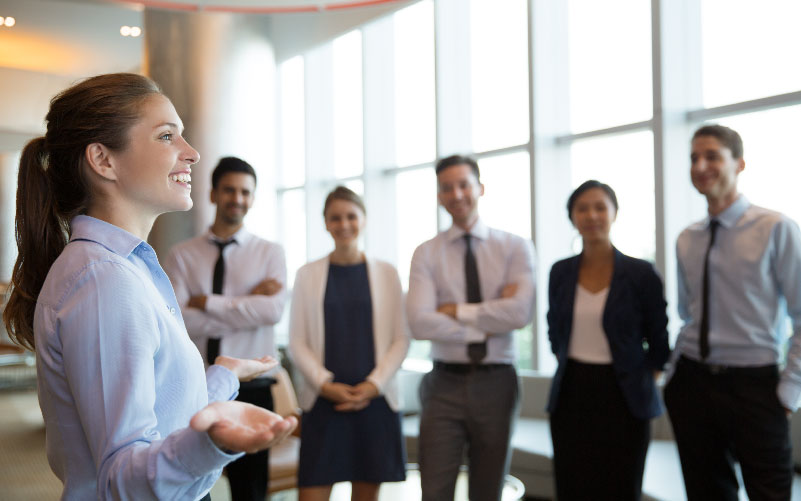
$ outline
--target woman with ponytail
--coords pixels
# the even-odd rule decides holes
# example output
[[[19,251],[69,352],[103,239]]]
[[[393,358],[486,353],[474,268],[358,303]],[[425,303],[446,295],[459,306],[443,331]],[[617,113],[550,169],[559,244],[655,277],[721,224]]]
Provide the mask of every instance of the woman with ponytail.
[[[173,106],[153,81],[135,74],[113,74],[90,78],[58,94],[51,102],[45,136],[32,140],[23,151],[19,169],[16,220],[18,258],[13,270],[11,294],[3,317],[8,332],[20,345],[36,351],[39,399],[47,430],[47,452],[50,465],[65,486],[61,499],[206,499],[223,466],[246,452],[261,450],[282,439],[297,424],[257,407],[234,401],[240,383],[271,369],[274,360],[241,360],[220,356],[204,375],[202,358],[188,337],[175,296],[152,248],[145,241],[158,214],[191,208],[189,167],[198,161],[198,154],[181,136],[182,124]]]

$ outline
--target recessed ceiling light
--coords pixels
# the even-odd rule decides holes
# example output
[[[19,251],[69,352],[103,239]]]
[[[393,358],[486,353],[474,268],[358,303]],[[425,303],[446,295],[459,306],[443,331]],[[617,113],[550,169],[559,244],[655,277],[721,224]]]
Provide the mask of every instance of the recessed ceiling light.
[[[2,16],[0,16],[0,25],[1,27],[4,23],[4,17]]]
[[[120,29],[120,34],[125,37],[130,36],[131,34],[131,27],[127,26],[122,26]]]
[[[5,22],[4,22],[7,27],[11,27],[15,25],[16,23],[16,21],[14,17],[10,17],[10,16],[5,18]]]
[[[135,37],[137,37],[141,35],[142,31],[140,27],[134,26],[130,28],[130,36]]]

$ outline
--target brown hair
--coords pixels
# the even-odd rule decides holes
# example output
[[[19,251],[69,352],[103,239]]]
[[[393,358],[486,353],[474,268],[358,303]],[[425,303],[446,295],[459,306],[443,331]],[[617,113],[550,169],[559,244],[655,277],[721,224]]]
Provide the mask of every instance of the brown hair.
[[[342,200],[350,202],[358,206],[366,216],[366,209],[362,198],[352,190],[346,187],[340,185],[328,194],[325,200],[323,212],[324,218],[331,203],[336,200]]]
[[[83,166],[86,147],[93,143],[100,143],[114,151],[122,151],[127,147],[129,130],[140,118],[141,105],[150,96],[161,93],[160,87],[149,79],[137,74],[120,73],[97,76],[87,79],[59,93],[50,101],[50,109],[46,117],[47,127],[46,135],[32,140],[25,147],[21,156],[18,177],[16,214],[16,237],[18,257],[12,271],[11,292],[3,316],[5,327],[13,341],[26,348],[34,350],[33,318],[37,299],[50,267],[68,243],[70,219],[87,211],[91,195],[90,186]]]
[[[734,130],[728,127],[717,124],[711,124],[700,127],[693,135],[692,139],[693,141],[699,137],[710,136],[718,140],[722,145],[730,150],[734,159],[741,159],[743,156],[743,142],[739,134]]]

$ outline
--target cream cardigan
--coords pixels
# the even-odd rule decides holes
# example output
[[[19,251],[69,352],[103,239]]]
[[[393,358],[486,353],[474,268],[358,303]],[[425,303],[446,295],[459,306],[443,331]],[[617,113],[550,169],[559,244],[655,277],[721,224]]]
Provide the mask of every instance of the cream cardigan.
[[[304,412],[311,409],[323,384],[333,380],[334,374],[324,367],[325,346],[323,301],[328,277],[329,261],[327,257],[307,264],[298,270],[295,281],[290,316],[289,354],[301,376],[296,384],[299,403]],[[402,291],[397,271],[390,263],[367,258],[367,269],[373,313],[373,330],[376,366],[366,379],[375,384],[393,410],[398,410],[398,390],[395,375],[406,355],[410,342],[404,315]]]

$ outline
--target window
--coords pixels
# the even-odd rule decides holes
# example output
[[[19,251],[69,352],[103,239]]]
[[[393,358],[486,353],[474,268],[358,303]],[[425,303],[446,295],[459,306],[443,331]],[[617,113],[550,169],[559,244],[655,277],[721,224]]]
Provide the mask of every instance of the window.
[[[363,152],[362,75],[362,46],[361,33],[357,30],[335,39],[333,43],[333,102],[334,170],[336,177],[343,178],[360,175],[363,170]]]
[[[798,202],[798,192],[801,185],[801,157],[794,151],[801,135],[801,106],[793,106],[734,116],[721,119],[717,122],[732,128],[740,134],[744,143],[744,158],[746,162],[746,169],[740,175],[738,187],[752,203],[784,213],[797,221],[801,221],[801,206]]]
[[[531,238],[530,169],[529,156],[527,152],[514,153],[484,158],[479,161],[482,183],[485,187],[485,193],[479,203],[481,217],[488,225],[527,238]]]
[[[620,207],[617,218],[612,228],[611,238],[614,244],[624,253],[653,261],[655,257],[654,175],[653,156],[653,137],[650,131],[600,137],[576,141],[571,146],[572,183],[573,189],[588,179],[595,179],[610,185],[616,193]],[[579,252],[582,246],[577,234],[574,244],[574,251]]]
[[[694,125],[714,121],[738,129],[745,142],[746,169],[740,179],[740,189],[754,202],[801,220],[796,192],[801,183],[801,167],[792,148],[801,131],[801,65],[794,64],[801,41],[801,4],[795,0],[703,0],[699,2],[652,2],[637,0],[541,2],[534,0],[420,0],[362,26],[336,26],[342,35],[280,64],[278,148],[280,225],[291,274],[297,266],[330,250],[331,239],[324,231],[320,212],[325,194],[335,184],[342,183],[365,195],[369,216],[365,241],[367,253],[395,263],[405,289],[414,248],[450,225],[450,216],[436,204],[435,159],[458,152],[477,157],[486,191],[479,204],[486,224],[535,240],[539,290],[534,324],[516,333],[519,367],[550,371],[556,366],[547,340],[547,274],[554,262],[580,250],[581,243],[566,214],[565,205],[571,190],[589,178],[605,182],[617,192],[620,209],[610,237],[623,253],[653,261],[664,277],[673,336],[681,327],[675,309],[675,238],[687,224],[704,217],[704,207],[689,180],[689,141]],[[411,358],[428,358],[429,343],[412,343]]]
[[[425,0],[394,13],[395,105],[396,162],[400,167],[431,162],[435,156],[434,46],[434,20],[433,1]]]
[[[612,2],[599,2],[592,0],[568,0],[568,27],[570,130],[580,132],[606,128],[650,119],[652,114],[650,2],[639,0],[616,0]]]
[[[501,2],[494,0],[470,0],[470,55],[470,84],[472,88],[472,100],[469,105],[472,112],[473,150],[477,152],[524,144],[528,141],[529,132],[528,95],[527,5],[525,0],[508,0]]]
[[[801,90],[801,65],[797,64],[799,49],[801,45],[801,31],[797,28],[801,22],[801,3],[794,0],[765,0],[758,2],[746,0],[702,0],[702,37],[703,103],[705,107],[712,107]]]
[[[280,81],[280,107],[279,111],[281,132],[281,141],[279,145],[281,156],[278,163],[281,167],[280,186],[299,186],[305,183],[305,113],[304,90],[304,61],[302,57],[298,56],[287,61],[279,67]]]

